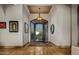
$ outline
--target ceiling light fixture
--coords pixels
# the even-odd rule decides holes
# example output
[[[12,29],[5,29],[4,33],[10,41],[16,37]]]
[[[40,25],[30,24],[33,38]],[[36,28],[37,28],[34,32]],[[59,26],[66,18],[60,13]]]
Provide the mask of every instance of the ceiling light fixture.
[[[39,9],[39,16],[35,19],[40,20],[42,20],[44,18],[40,16],[40,7]]]

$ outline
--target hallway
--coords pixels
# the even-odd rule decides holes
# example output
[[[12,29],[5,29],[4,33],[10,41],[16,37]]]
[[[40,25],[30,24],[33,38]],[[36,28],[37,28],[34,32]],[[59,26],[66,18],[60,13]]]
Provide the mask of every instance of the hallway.
[[[71,8],[70,6],[72,5],[58,5],[48,4],[44,5],[40,4],[35,5],[29,4],[18,4],[20,5],[16,4],[17,5],[12,4],[10,5],[0,5],[0,55],[8,55],[6,54],[11,55],[68,55],[72,54],[70,52],[71,48],[70,50],[71,42],[70,44],[71,40]],[[47,43],[41,43],[43,42],[49,42]],[[8,48],[3,48],[3,47],[7,47]],[[15,48],[10,48],[13,47]],[[31,43],[28,43],[29,42]],[[62,47],[64,48],[61,48]]]
[[[37,43],[31,42],[27,44],[23,47],[9,48],[0,48],[0,55],[70,55],[70,48],[60,48],[56,46],[50,42],[46,43],[39,42],[39,45],[35,44]]]

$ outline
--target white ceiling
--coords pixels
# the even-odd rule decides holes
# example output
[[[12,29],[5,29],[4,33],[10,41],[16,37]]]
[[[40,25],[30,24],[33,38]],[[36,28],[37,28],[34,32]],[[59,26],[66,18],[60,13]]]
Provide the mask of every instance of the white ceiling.
[[[40,13],[49,13],[50,9],[51,9],[52,5],[28,5],[28,10],[29,8],[30,13],[38,13],[39,11],[39,7],[40,9]]]

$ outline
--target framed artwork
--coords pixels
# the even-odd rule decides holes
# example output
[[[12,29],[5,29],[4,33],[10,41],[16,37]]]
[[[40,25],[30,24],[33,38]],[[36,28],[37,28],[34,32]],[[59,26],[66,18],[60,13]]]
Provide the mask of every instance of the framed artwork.
[[[27,23],[25,21],[24,27],[25,25],[25,33],[28,33],[29,28]]]
[[[18,21],[9,21],[9,32],[18,32]]]
[[[0,29],[5,29],[6,27],[6,22],[0,22]]]
[[[50,28],[51,34],[53,34],[55,29],[55,27],[53,23]]]

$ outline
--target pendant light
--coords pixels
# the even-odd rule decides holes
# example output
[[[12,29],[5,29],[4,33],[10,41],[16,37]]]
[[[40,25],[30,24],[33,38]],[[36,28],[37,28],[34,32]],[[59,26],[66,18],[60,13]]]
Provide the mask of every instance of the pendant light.
[[[40,16],[40,7],[39,9],[39,14],[37,18],[35,19],[40,20],[42,20],[44,18]]]

